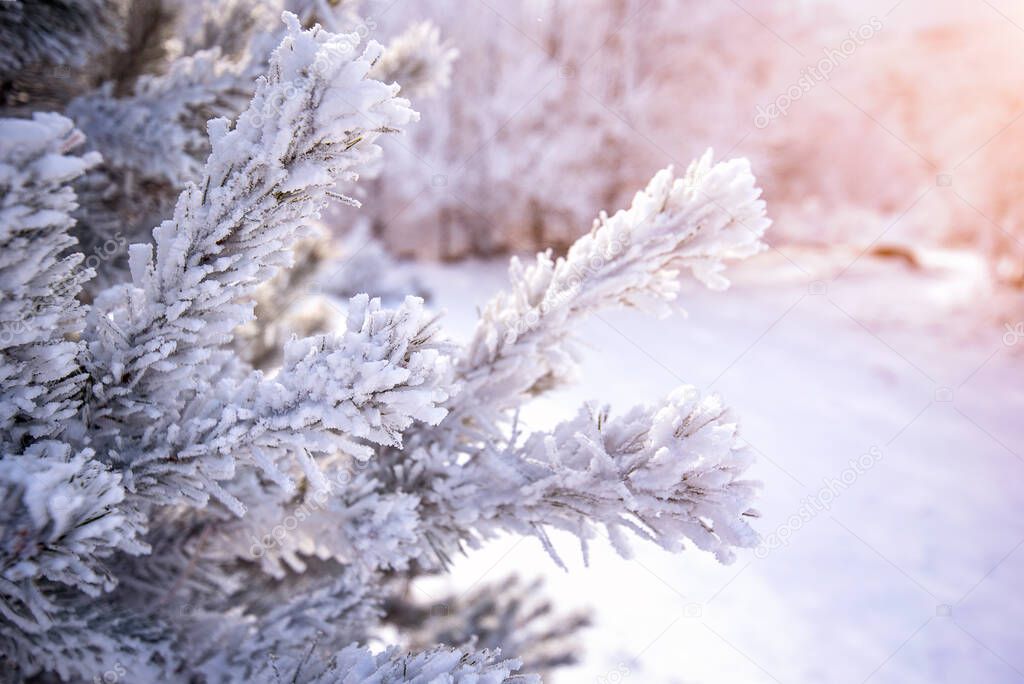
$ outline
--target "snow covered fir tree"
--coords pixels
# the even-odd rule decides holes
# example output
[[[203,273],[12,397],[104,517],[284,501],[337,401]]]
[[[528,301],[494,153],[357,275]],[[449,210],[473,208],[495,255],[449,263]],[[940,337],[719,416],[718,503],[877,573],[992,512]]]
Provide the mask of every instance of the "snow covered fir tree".
[[[590,403],[552,431],[524,435],[516,419],[522,405],[572,380],[575,366],[574,329],[585,317],[609,307],[640,307],[660,316],[672,310],[686,275],[722,289],[724,261],[758,253],[769,220],[746,160],[713,163],[709,152],[682,174],[660,170],[625,210],[599,216],[562,258],[546,253],[510,264],[508,288],[488,301],[467,344],[445,337],[442,318],[415,295],[390,301],[407,283],[368,278],[322,288],[299,316],[293,294],[341,263],[325,224],[358,222],[358,205],[375,199],[357,184],[387,162],[375,141],[417,126],[416,97],[440,96],[451,74],[455,53],[430,26],[416,25],[384,46],[365,38],[353,3],[220,1],[190,4],[175,16],[157,1],[0,2],[0,65],[4,100],[0,134],[0,682],[533,682],[574,657],[572,635],[586,618],[553,614],[535,585],[513,584],[431,604],[418,602],[408,589],[416,578],[446,571],[462,553],[502,534],[533,536],[561,563],[547,530],[567,530],[586,548],[601,533],[626,556],[630,534],[675,552],[692,545],[726,562],[759,539],[749,524],[758,485],[743,478],[751,459],[732,414],[718,399],[689,386],[627,411]]]

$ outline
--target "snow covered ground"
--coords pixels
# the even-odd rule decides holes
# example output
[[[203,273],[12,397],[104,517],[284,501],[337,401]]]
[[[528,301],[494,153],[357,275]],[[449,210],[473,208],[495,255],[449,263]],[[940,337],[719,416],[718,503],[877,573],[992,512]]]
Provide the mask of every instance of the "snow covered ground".
[[[743,435],[760,456],[752,474],[765,483],[758,530],[774,544],[724,567],[696,549],[675,556],[639,543],[633,561],[620,560],[606,544],[594,548],[589,568],[583,568],[572,540],[555,538],[572,572],[559,571],[533,539],[503,538],[458,562],[451,577],[428,581],[461,590],[508,575],[546,576],[548,594],[561,608],[591,607],[596,625],[586,632],[583,663],[562,672],[555,682],[1012,682],[1024,680],[1024,595],[1017,586],[1024,569],[1024,384],[1024,333],[973,312],[992,298],[972,261],[938,254],[923,270],[896,261],[862,257],[844,272],[855,253],[818,254],[784,250],[732,269],[733,288],[723,294],[688,287],[683,302],[690,316],[657,321],[634,312],[613,312],[593,320],[580,332],[587,348],[580,383],[529,409],[524,421],[539,428],[571,415],[584,400],[601,398],[621,410],[687,383],[722,394],[742,417]],[[500,263],[477,264],[428,268],[425,276],[447,314],[449,330],[469,331],[477,306],[505,282]]]

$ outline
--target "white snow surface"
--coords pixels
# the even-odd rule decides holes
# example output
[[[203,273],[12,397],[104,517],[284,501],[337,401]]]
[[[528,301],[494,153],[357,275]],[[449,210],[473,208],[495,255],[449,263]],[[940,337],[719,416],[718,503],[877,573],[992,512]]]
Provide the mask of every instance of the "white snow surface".
[[[1024,594],[1016,587],[1024,567],[1024,419],[1024,326],[986,314],[997,294],[986,285],[979,262],[956,254],[926,254],[921,268],[835,249],[828,256],[784,247],[726,271],[734,286],[722,293],[687,284],[679,300],[689,314],[658,320],[629,310],[593,318],[579,333],[586,346],[579,383],[533,404],[520,418],[531,428],[549,427],[590,398],[611,403],[614,412],[657,399],[684,382],[720,393],[741,417],[742,435],[759,454],[751,475],[765,483],[755,526],[762,536],[791,532],[785,544],[758,552],[740,551],[738,561],[726,567],[695,548],[676,555],[637,542],[633,560],[620,559],[607,543],[595,544],[586,568],[572,539],[552,535],[571,571],[558,570],[535,539],[503,538],[457,561],[452,576],[425,580],[416,587],[426,599],[513,574],[547,578],[547,594],[560,609],[590,608],[595,624],[583,633],[583,662],[558,673],[554,682],[661,683],[706,682],[1012,682],[1024,680]],[[434,306],[446,308],[446,329],[468,336],[480,305],[505,282],[502,262],[425,267],[423,276],[435,293]]]

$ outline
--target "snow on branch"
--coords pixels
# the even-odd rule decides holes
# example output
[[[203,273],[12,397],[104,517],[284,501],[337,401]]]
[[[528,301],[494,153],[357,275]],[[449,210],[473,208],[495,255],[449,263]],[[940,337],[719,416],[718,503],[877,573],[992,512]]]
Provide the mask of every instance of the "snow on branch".
[[[17,652],[20,634],[39,634],[53,627],[56,608],[40,588],[41,583],[65,585],[94,596],[113,587],[116,581],[102,562],[117,550],[141,554],[147,548],[138,538],[142,526],[139,517],[121,506],[125,495],[120,476],[94,458],[92,449],[75,449],[58,438],[77,435],[73,426],[86,377],[78,362],[84,346],[75,339],[84,326],[84,311],[75,298],[92,271],[82,265],[82,253],[69,253],[76,241],[68,234],[77,200],[69,183],[98,161],[98,155],[77,156],[71,152],[83,139],[70,120],[56,114],[36,113],[31,120],[0,119],[0,384],[0,499],[3,511],[0,540],[0,639]]]
[[[10,681],[31,681],[34,675],[47,671],[57,674],[61,681],[94,681],[98,678],[123,677],[130,673],[133,679],[140,682],[173,681],[176,668],[184,659],[172,650],[174,636],[167,624],[154,620],[144,612],[127,610],[123,606],[108,600],[90,600],[83,595],[63,592],[50,596],[46,619],[39,626],[16,624],[9,626],[0,621],[0,646],[2,673],[11,677]]]
[[[120,477],[92,458],[89,450],[73,455],[67,445],[52,440],[33,443],[23,454],[4,454],[0,462],[0,493],[4,502],[5,524],[0,530],[0,576],[3,587],[0,597],[16,585],[42,578],[76,587],[94,596],[113,587],[115,582],[100,560],[118,549],[134,553],[144,552],[147,546],[136,539],[139,523],[118,508],[126,493],[120,485]],[[30,610],[38,607],[22,600]],[[32,593],[15,592],[29,598]]]
[[[416,650],[440,643],[477,649],[498,649],[523,661],[524,670],[539,673],[544,679],[553,669],[579,662],[579,631],[591,624],[589,611],[560,612],[557,606],[545,592],[544,582],[541,577],[525,583],[515,574],[492,581],[479,583],[469,590],[431,598],[424,603],[415,591],[395,597],[386,604],[387,621],[410,635],[410,648]]]
[[[90,144],[102,152],[104,167],[111,172],[131,176],[135,183],[142,181],[167,183],[176,189],[201,176],[209,151],[209,141],[205,131],[207,121],[211,118],[236,114],[250,99],[244,72],[240,65],[226,62],[216,47],[182,57],[172,62],[165,73],[141,76],[134,84],[130,96],[118,98],[114,96],[114,82],[108,82],[98,89],[77,98],[68,105],[68,112],[88,137]]]
[[[256,562],[263,573],[280,580],[290,571],[305,573],[311,558],[330,559],[342,565],[356,564],[369,570],[388,569],[406,569],[418,552],[420,541],[419,534],[418,499],[409,493],[385,491],[381,482],[361,472],[353,476],[349,468],[331,468],[325,474],[331,489],[287,497],[272,497],[256,482],[243,483],[244,491],[231,490],[246,501],[259,497],[260,505],[249,508],[245,516],[217,522],[211,526],[210,543],[204,557],[223,564],[241,561]]]
[[[60,657],[67,654],[67,645],[83,623],[82,617],[72,614],[60,596],[70,597],[76,590],[92,598],[115,587],[117,580],[105,562],[117,551],[142,555],[149,547],[140,539],[144,521],[133,510],[122,505],[125,495],[120,476],[93,458],[89,449],[73,455],[69,445],[52,440],[39,440],[19,454],[0,453],[0,497],[3,523],[0,527],[0,653],[9,654],[27,673],[42,667],[63,672],[69,665]],[[100,638],[90,629],[82,641],[93,642]]]
[[[380,133],[394,130],[415,118],[406,101],[395,97],[396,89],[365,78],[380,48],[372,43],[361,57],[352,59],[342,38],[315,29],[301,33],[296,18],[290,17],[290,31],[271,59],[269,75],[260,82],[252,102],[232,129],[225,119],[210,122],[212,151],[200,184],[189,186],[179,198],[174,217],[154,230],[156,253],[147,245],[134,245],[131,251],[133,285],[111,292],[101,300],[94,324],[103,336],[92,348],[97,362],[116,373],[98,377],[97,396],[106,403],[125,395],[124,386],[131,383],[133,399],[124,408],[130,411],[142,395],[167,405],[178,399],[174,381],[207,360],[202,350],[227,341],[233,329],[251,316],[251,289],[288,263],[291,246],[303,225],[318,215],[336,178],[355,176],[357,169],[380,153],[373,141]]]
[[[526,476],[503,514],[524,532],[548,525],[568,530],[585,542],[593,526],[603,525],[622,556],[629,556],[623,532],[631,532],[674,552],[682,550],[686,539],[726,563],[734,559],[733,548],[755,546],[759,538],[743,517],[757,515],[751,508],[759,485],[741,477],[754,458],[738,435],[736,420],[716,396],[702,397],[694,387],[681,387],[658,405],[636,407],[618,419],[611,419],[608,407],[587,407],[548,434],[531,435],[518,456]]]
[[[221,496],[253,504],[242,518],[214,523],[211,529],[217,541],[212,556],[223,562],[237,560],[258,561],[266,573],[280,578],[286,566],[300,572],[305,569],[304,555],[335,559],[340,563],[358,563],[369,568],[406,566],[417,545],[416,498],[404,493],[381,491],[381,482],[362,473],[353,478],[352,465],[373,455],[372,445],[402,448],[402,434],[416,421],[435,426],[444,416],[452,375],[448,344],[436,340],[436,319],[425,314],[420,299],[411,296],[396,310],[382,309],[378,300],[360,294],[349,302],[347,329],[342,333],[292,341],[285,349],[285,364],[275,378],[266,380],[257,371],[241,385],[224,382],[197,425],[209,431],[188,436],[189,455],[206,461],[218,450],[228,453],[249,451],[248,462],[262,469],[276,486],[265,486],[252,477],[237,478]],[[294,522],[288,535],[270,535],[286,517]],[[162,486],[170,479],[162,472],[152,478],[152,486]],[[321,456],[314,462],[306,454]]]
[[[373,141],[382,133],[392,132],[416,118],[407,101],[396,97],[397,88],[366,78],[381,48],[372,42],[361,56],[352,54],[352,36],[336,36],[317,28],[302,32],[294,15],[286,15],[289,30],[270,60],[268,75],[259,81],[251,104],[233,126],[224,119],[210,121],[211,153],[199,185],[189,185],[180,195],[173,217],[154,230],[155,246],[134,244],[130,251],[131,283],[100,293],[90,315],[91,420],[115,460],[130,463],[141,458],[142,445],[167,442],[159,432],[190,429],[185,413],[192,399],[210,391],[218,375],[230,374],[231,354],[221,349],[237,326],[252,318],[253,289],[289,263],[292,245],[329,199],[331,188],[338,178],[354,179],[361,168],[381,152]],[[220,462],[169,465],[209,490],[212,481],[230,476],[230,463]]]
[[[286,344],[281,381],[290,394],[302,396],[307,405],[292,431],[314,423],[351,439],[362,439],[378,445],[401,446],[403,432],[417,420],[435,426],[447,413],[441,405],[447,400],[451,379],[449,358],[443,354],[449,347],[437,339],[437,319],[425,312],[421,298],[409,296],[397,310],[381,309],[380,300],[363,294],[352,298],[349,303],[346,330],[343,334],[319,336]],[[373,453],[370,447],[354,444],[348,446],[354,456],[367,459]]]
[[[550,434],[532,437],[519,446],[514,424],[507,434],[514,411],[529,397],[567,379],[575,366],[570,345],[573,329],[586,315],[616,305],[641,307],[665,314],[679,293],[679,276],[685,268],[712,288],[728,284],[720,274],[725,259],[748,257],[764,248],[759,240],[770,223],[746,159],[712,165],[710,151],[677,179],[670,168],[658,173],[627,209],[611,216],[601,213],[590,233],[581,238],[557,261],[544,252],[527,268],[514,259],[510,268],[511,289],[494,297],[483,310],[474,335],[455,368],[462,388],[449,402],[450,413],[437,432],[416,431],[403,457],[391,453],[383,462],[383,478],[393,478],[395,487],[420,495],[425,554],[446,563],[451,551],[505,529],[538,536],[554,555],[543,528],[550,526],[573,532],[585,543],[599,525],[605,528],[624,554],[623,531],[629,531],[675,551],[687,540],[728,562],[732,547],[752,546],[757,537],[745,521],[754,492],[753,485],[739,478],[751,459],[735,438],[736,425],[714,396],[697,401],[693,388],[682,388],[658,408],[639,407],[620,420],[609,422],[606,410],[586,410]]]
[[[289,591],[283,583],[278,590],[245,592],[236,599],[244,602],[247,612],[225,626],[218,620],[209,620],[200,615],[186,647],[208,684],[232,684],[239,681],[273,682],[280,681],[309,682],[332,654],[365,636],[366,627],[377,619],[380,609],[367,584],[367,579],[358,569],[333,569],[329,575],[310,570],[313,580],[303,576],[291,578],[304,589],[300,592]],[[218,617],[212,611],[209,617]]]
[[[422,301],[411,296],[396,310],[383,309],[378,300],[361,295],[350,301],[347,329],[342,333],[295,340],[286,346],[284,365],[272,380],[255,371],[240,382],[230,378],[220,381],[190,403],[183,421],[164,432],[150,428],[144,435],[151,452],[131,470],[133,489],[161,500],[173,500],[179,492],[198,505],[206,502],[206,492],[212,492],[241,515],[242,503],[213,481],[231,478],[237,458],[260,468],[287,492],[294,492],[297,480],[308,480],[315,491],[329,487],[314,456],[341,452],[365,459],[374,453],[369,444],[401,447],[401,434],[417,420],[436,425],[446,413],[441,405],[447,399],[452,367],[444,346],[436,338],[436,320],[423,312]]]
[[[466,405],[501,408],[514,403],[517,398],[546,388],[570,375],[574,366],[567,344],[574,325],[587,315],[609,306],[635,306],[665,314],[678,295],[680,273],[686,269],[711,288],[724,288],[729,282],[720,275],[725,260],[745,258],[765,248],[759,239],[770,224],[747,160],[739,159],[713,164],[710,150],[691,165],[684,176],[676,177],[671,167],[660,172],[634,197],[631,207],[609,216],[602,212],[589,234],[575,241],[564,258],[552,259],[550,252],[538,254],[534,263],[525,267],[514,257],[509,269],[510,289],[495,296],[485,307],[473,337],[458,366]]]
[[[78,408],[77,395],[85,378],[76,360],[82,345],[69,339],[84,327],[84,311],[75,298],[91,272],[82,266],[83,254],[70,252],[76,242],[68,233],[73,221],[71,214],[78,204],[70,183],[98,160],[98,155],[77,156],[71,151],[84,140],[71,121],[57,114],[36,113],[31,120],[0,119],[0,289],[0,378],[4,390],[0,398],[0,445],[18,445],[24,437],[56,436]]]
[[[442,682],[540,684],[535,676],[513,674],[520,668],[520,661],[500,658],[498,650],[468,650],[439,645],[411,655],[394,646],[376,654],[356,644],[364,637],[366,626],[379,616],[381,609],[374,596],[367,591],[366,577],[355,567],[322,575],[323,567],[318,568],[294,579],[303,592],[287,592],[285,585],[263,597],[251,591],[241,597],[253,612],[242,615],[220,631],[209,631],[210,625],[200,616],[188,647],[205,682],[228,684],[239,681],[300,682],[305,684],[394,682],[415,683]]]
[[[733,548],[755,547],[758,537],[744,518],[758,515],[751,507],[759,485],[741,477],[754,459],[738,435],[736,421],[716,396],[701,397],[695,388],[683,386],[658,405],[636,407],[621,417],[612,420],[608,408],[583,407],[574,419],[564,422],[549,433],[534,433],[521,446],[480,444],[463,466],[453,466],[439,448],[417,450],[410,471],[423,470],[431,483],[421,510],[440,548],[457,548],[462,540],[474,544],[505,530],[538,537],[552,556],[560,563],[544,529],[550,527],[565,530],[580,538],[584,550],[598,528],[603,527],[622,556],[630,556],[624,533],[629,532],[671,551],[682,551],[687,540],[726,563],[734,558]]]

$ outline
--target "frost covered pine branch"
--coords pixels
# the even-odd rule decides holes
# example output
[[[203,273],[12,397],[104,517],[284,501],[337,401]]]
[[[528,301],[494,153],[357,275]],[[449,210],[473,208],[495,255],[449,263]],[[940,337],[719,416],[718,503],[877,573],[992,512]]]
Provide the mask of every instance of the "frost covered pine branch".
[[[68,183],[98,159],[63,154],[82,138],[62,116],[37,114],[33,122],[3,120],[4,241],[3,312],[9,331],[3,350],[5,423],[3,432],[4,546],[0,637],[4,658],[27,675],[45,668],[68,677],[89,678],[106,659],[120,658],[150,673],[179,671],[188,655],[166,656],[175,637],[170,627],[155,630],[165,641],[146,651],[118,643],[116,629],[127,606],[64,598],[63,584],[95,594],[125,583],[97,563],[115,548],[137,554],[149,549],[140,539],[156,506],[206,506],[209,493],[236,513],[245,513],[244,505],[220,486],[243,461],[286,486],[294,472],[315,483],[321,475],[313,454],[346,447],[364,453],[361,441],[394,445],[413,419],[439,420],[447,360],[433,342],[434,330],[414,299],[392,313],[365,298],[350,309],[348,334],[293,343],[286,352],[285,374],[277,381],[243,369],[226,347],[234,329],[251,315],[253,289],[288,263],[290,247],[326,202],[336,180],[350,179],[379,153],[373,139],[407,125],[416,115],[391,87],[366,77],[381,48],[371,43],[363,54],[351,53],[352,36],[339,37],[317,29],[302,32],[295,17],[288,17],[289,28],[248,108],[234,125],[222,119],[210,122],[211,154],[199,184],[184,189],[172,218],[154,230],[154,244],[131,247],[132,281],[99,293],[84,324],[74,297],[89,273],[74,270],[82,255],[62,256],[74,242],[68,235],[75,196]],[[89,659],[69,639],[84,639],[83,628],[92,634]]]
[[[713,165],[711,150],[691,165],[683,177],[676,177],[671,168],[659,172],[642,192],[637,193],[629,209],[598,217],[590,233],[575,241],[564,258],[552,260],[550,252],[539,253],[533,263],[525,266],[514,258],[509,269],[510,289],[495,296],[486,306],[468,348],[459,363],[460,377],[469,385],[468,395],[484,406],[502,408],[502,403],[571,374],[571,357],[559,348],[570,338],[572,326],[591,313],[613,306],[632,306],[666,316],[679,293],[681,272],[688,271],[711,288],[723,289],[729,282],[720,275],[725,260],[745,258],[764,249],[760,239],[770,223],[747,162],[743,158]]]
[[[0,121],[0,325],[0,494],[0,664],[24,679],[46,671],[68,681],[89,680],[117,666],[138,681],[524,682],[519,654],[541,669],[566,660],[535,643],[545,635],[524,623],[515,635],[481,634],[472,601],[442,629],[406,627],[405,642],[375,654],[364,645],[400,620],[385,610],[401,584],[445,565],[458,551],[500,533],[536,535],[557,560],[547,529],[569,530],[585,546],[602,529],[625,555],[628,532],[676,552],[689,542],[725,561],[757,538],[747,523],[756,486],[742,477],[750,461],[733,416],[717,399],[683,387],[660,402],[613,417],[608,408],[589,405],[550,432],[521,435],[514,416],[526,401],[572,378],[573,330],[589,314],[623,304],[667,313],[685,271],[718,288],[723,260],[753,255],[769,222],[745,161],[712,164],[709,153],[679,178],[669,169],[658,174],[627,210],[601,217],[562,259],[544,253],[528,266],[512,261],[509,289],[490,300],[467,347],[442,338],[437,319],[414,297],[390,309],[365,294],[351,298],[337,330],[286,342],[280,364],[268,371],[253,368],[237,350],[236,334],[253,319],[257,291],[290,265],[295,247],[332,196],[338,180],[350,184],[380,156],[377,137],[404,129],[417,117],[397,88],[374,79],[384,69],[404,73],[398,50],[390,67],[375,42],[356,52],[357,36],[303,28],[288,14],[286,30],[241,115],[208,123],[209,156],[148,243],[129,248],[130,279],[99,290],[87,305],[78,298],[91,275],[70,234],[77,205],[72,183],[99,162],[96,154],[75,152],[84,137],[57,113]],[[435,33],[416,29],[428,54],[442,49]],[[416,639],[431,632],[461,642],[433,646]],[[478,650],[478,639],[512,652]]]
[[[75,298],[90,273],[81,254],[67,253],[75,242],[68,234],[76,204],[70,182],[99,160],[95,154],[80,156],[74,153],[83,136],[61,115],[38,113],[29,120],[3,120],[0,124],[0,351],[0,490],[3,502],[0,539],[0,642],[5,657],[32,670],[42,666],[67,676],[69,666],[62,660],[77,655],[60,649],[64,611],[56,597],[64,586],[93,597],[111,589],[117,582],[103,561],[118,550],[128,553],[144,553],[139,517],[120,508],[125,496],[120,475],[101,462],[75,425],[87,376],[79,363],[86,346],[79,338],[85,325],[85,310]]]
[[[113,443],[109,449],[129,464],[138,458],[125,450],[126,445],[146,454],[141,467],[151,470],[171,457],[167,442],[174,443],[181,431],[215,417],[208,415],[183,422],[190,400],[202,400],[214,378],[233,371],[231,354],[219,349],[231,339],[234,329],[252,318],[253,290],[289,263],[293,244],[324,205],[337,178],[354,178],[359,168],[380,153],[373,139],[409,123],[415,116],[405,100],[395,97],[395,89],[365,77],[380,48],[372,44],[360,58],[350,59],[346,40],[321,31],[300,33],[297,20],[292,19],[291,30],[273,56],[268,76],[259,83],[253,101],[232,129],[225,119],[210,122],[211,155],[199,184],[189,185],[180,197],[172,218],[154,230],[155,252],[149,245],[133,245],[129,257],[133,281],[99,295],[90,318],[91,424]],[[179,475],[182,480],[171,486],[200,501],[204,491],[220,492],[214,481],[231,477],[231,461],[216,459],[179,463],[188,452],[179,450],[173,470],[157,480]],[[147,419],[130,444],[124,427],[139,416]],[[161,425],[172,428],[162,435]]]
[[[703,396],[695,387],[681,387],[659,404],[637,408],[618,419],[609,418],[608,408],[589,406],[550,433],[520,437],[514,426],[514,415],[525,401],[569,380],[575,371],[571,333],[583,318],[611,306],[634,306],[667,315],[678,295],[680,274],[687,270],[711,287],[722,288],[729,283],[721,275],[725,260],[748,257],[764,248],[760,238],[769,225],[763,202],[745,159],[713,164],[710,151],[678,178],[670,169],[659,172],[626,210],[598,217],[591,232],[579,239],[562,259],[543,252],[527,267],[512,259],[509,291],[499,293],[484,307],[474,335],[455,366],[461,390],[448,404],[449,413],[440,430],[414,433],[403,455],[385,459],[385,474],[404,490],[420,495],[428,545],[423,554],[445,564],[456,549],[506,531],[536,535],[557,560],[544,528],[556,527],[575,534],[585,547],[599,525],[606,530],[622,553],[627,553],[623,532],[628,531],[676,552],[687,540],[728,562],[734,547],[752,547],[758,538],[745,520],[758,513],[750,507],[757,487],[741,477],[752,458],[737,433],[736,421],[716,396]]]

